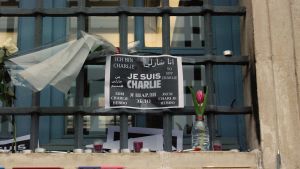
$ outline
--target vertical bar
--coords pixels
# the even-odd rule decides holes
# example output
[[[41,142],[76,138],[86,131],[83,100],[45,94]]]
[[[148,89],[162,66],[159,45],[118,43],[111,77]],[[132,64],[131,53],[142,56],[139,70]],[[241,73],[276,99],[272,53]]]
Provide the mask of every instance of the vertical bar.
[[[145,44],[144,27],[144,16],[135,16],[134,19],[135,23],[134,27],[135,31],[134,29],[135,34],[134,32],[134,37],[135,41],[140,41],[141,48],[142,46],[143,48]],[[134,6],[137,7],[143,7],[145,6],[144,1],[140,0],[135,0],[134,2]]]
[[[204,16],[204,23],[205,29],[204,27],[205,35],[205,47],[206,55],[213,55],[213,40],[212,23],[212,17],[210,12],[207,12]],[[204,0],[204,6],[210,6],[211,3],[210,0]]]
[[[38,112],[35,112],[31,114],[31,120],[30,139],[30,149],[33,150],[38,147],[39,131],[39,117]],[[32,106],[35,107],[39,107],[40,105],[40,92],[36,92],[32,94]]]
[[[169,7],[169,0],[162,0],[162,6],[165,7]]]
[[[169,113],[164,113],[163,116],[163,138],[164,142],[163,143],[163,147],[164,151],[166,151],[171,152],[172,150],[172,115]]]
[[[123,13],[121,13],[119,17],[119,23],[120,41],[120,52],[125,54],[128,53],[128,18],[127,14]],[[128,148],[128,115],[123,113],[120,116],[120,149],[124,149]],[[128,6],[128,0],[120,0],[120,6],[124,8],[127,8]]]
[[[38,147],[39,129],[39,117],[38,112],[36,112],[31,115],[31,127],[30,132],[31,136],[30,143],[30,149],[33,150]],[[35,19],[35,33],[36,31],[35,38],[35,46],[38,47],[42,44],[42,25],[43,19],[41,15],[37,15]],[[40,105],[40,92],[33,92],[32,95],[32,106],[35,107],[39,107]],[[37,0],[36,1],[36,8],[39,9],[43,7],[43,1]]]
[[[120,149],[127,149],[128,147],[128,115],[126,114],[121,114],[120,117]]]
[[[74,141],[74,148],[82,148],[83,144],[83,116],[81,113],[77,112],[74,116]],[[83,105],[84,83],[84,70],[82,69],[79,74],[76,80],[76,96],[75,100],[76,106],[81,106]],[[81,36],[81,31],[86,31],[86,21],[85,23],[86,18],[85,15],[81,14],[79,14],[77,20],[77,36],[79,39],[82,35]],[[78,6],[79,8],[83,8],[87,5],[85,5],[85,0],[78,0]]]
[[[43,19],[41,15],[39,14],[37,14],[35,20],[35,33],[36,31],[35,38],[35,46],[38,47],[42,44],[42,29]],[[41,9],[43,6],[43,1],[39,0],[36,0],[36,9]]]
[[[30,148],[33,152],[34,151],[36,147],[37,149],[38,142],[39,126],[39,116],[37,112],[34,112],[31,116],[31,122],[30,137]]]
[[[170,15],[168,13],[164,13],[162,16],[162,45],[163,43],[162,51],[163,49],[162,53],[165,54],[169,54],[170,52]],[[163,8],[165,8],[169,7],[169,0],[163,0],[163,4],[162,2]]]
[[[128,43],[128,17],[126,13],[121,13],[119,19],[119,24],[120,40],[120,47],[121,53],[125,53],[124,54],[128,53],[128,45],[127,47]],[[128,1],[126,0],[121,0],[120,4],[122,8],[128,8]]]
[[[74,144],[75,142],[74,148],[81,148],[83,144],[83,116],[81,113],[77,112],[74,116],[74,135],[75,139]],[[83,85],[84,74],[83,70],[81,70],[76,80],[76,96],[75,100],[76,106],[80,106],[83,105],[83,97],[84,83]]]
[[[128,40],[128,22],[127,20],[128,16],[124,13],[122,13],[119,18],[119,23],[120,41],[120,49],[121,53],[128,53],[128,46],[127,48]],[[123,149],[128,148],[128,115],[122,113],[120,116],[120,149]],[[128,6],[128,1],[126,0],[121,0],[120,3],[121,7],[127,8]]]
[[[213,41],[212,22],[212,18],[211,13],[207,12],[204,16],[205,36],[205,47],[206,55],[213,55]],[[213,66],[212,63],[208,63],[205,65],[206,69],[206,74],[207,80],[206,80],[208,88],[208,90],[207,92],[209,93],[208,98],[208,104],[210,105],[215,103],[214,94],[213,96],[214,90],[213,70]],[[212,149],[212,142],[215,136],[215,125],[214,127],[215,120],[215,116],[212,112],[211,114],[208,114],[208,122],[210,137],[210,149]],[[211,0],[204,0],[204,5],[208,6],[211,5]]]
[[[164,151],[168,151],[168,152],[172,151],[172,115],[169,113],[164,113],[163,116],[163,137],[164,141],[163,146]],[[168,13],[164,13],[162,16],[162,43],[163,45],[162,50],[163,54],[169,54],[170,52],[170,16]],[[163,0],[162,3],[163,8],[168,8],[169,6],[169,0]]]
[[[83,115],[81,113],[77,112],[75,115],[74,122],[74,135],[75,139],[74,144],[75,142],[74,148],[82,148],[83,142]]]
[[[144,48],[145,44],[145,35],[144,20],[144,16],[135,16],[134,19],[134,40],[140,42],[138,46],[141,48]],[[136,123],[134,123],[136,127],[145,127],[146,125],[146,115],[144,114],[142,115],[135,115],[135,119],[134,117],[135,122]],[[134,0],[134,6],[137,7],[143,7],[145,6],[145,2],[142,0]]]

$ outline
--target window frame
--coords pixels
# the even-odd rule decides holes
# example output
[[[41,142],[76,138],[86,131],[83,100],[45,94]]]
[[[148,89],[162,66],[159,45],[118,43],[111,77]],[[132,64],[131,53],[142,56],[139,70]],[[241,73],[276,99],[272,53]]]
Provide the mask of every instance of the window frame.
[[[210,0],[204,0],[204,6],[188,7],[169,7],[169,0],[162,0],[162,7],[128,7],[128,0],[120,0],[120,6],[112,7],[101,7],[87,8],[85,0],[77,0],[77,7],[65,8],[51,8],[47,9],[43,8],[42,1],[36,0],[36,7],[31,9],[19,8],[12,7],[6,8],[1,8],[0,13],[1,16],[10,16],[27,17],[32,16],[36,18],[36,24],[37,32],[41,32],[41,18],[47,16],[56,17],[77,16],[77,22],[78,37],[80,37],[80,30],[86,31],[86,16],[119,16],[120,50],[124,54],[128,53],[127,45],[128,43],[128,16],[162,16],[162,54],[172,54],[172,50],[170,46],[170,16],[188,16],[195,15],[204,16],[205,36],[205,48],[201,51],[205,54],[200,56],[196,53],[187,54],[183,60],[184,64],[204,64],[206,68],[207,85],[209,86],[209,93],[212,93],[213,85],[213,65],[223,64],[228,65],[248,65],[249,61],[248,56],[243,56],[227,58],[219,57],[214,54],[212,31],[212,16],[244,16],[246,12],[245,7],[237,6],[214,6]],[[101,109],[96,111],[91,108],[74,107],[70,108],[66,107],[56,108],[43,108],[39,107],[39,93],[33,95],[33,107],[25,109],[17,108],[4,108],[0,110],[0,114],[8,114],[19,115],[24,114],[31,115],[31,149],[37,148],[38,139],[38,128],[39,116],[48,115],[64,115],[73,114],[75,118],[75,147],[80,148],[83,144],[83,135],[82,131],[83,125],[83,115],[120,115],[120,148],[128,148],[128,115],[135,114],[140,114],[141,112],[137,110],[131,110],[121,109],[108,111]],[[172,116],[177,115],[194,115],[193,107],[186,107],[182,109],[171,109],[156,111],[142,111],[146,114],[158,114],[163,116],[164,144],[164,151],[172,151]],[[215,101],[210,94],[207,108],[210,131],[214,131],[213,121],[216,114],[252,114],[252,106],[247,106],[235,108],[218,106],[214,105]],[[76,81],[76,105],[83,105],[84,83],[83,85],[84,74],[82,70]],[[36,45],[41,43],[41,34],[37,33],[35,40]]]

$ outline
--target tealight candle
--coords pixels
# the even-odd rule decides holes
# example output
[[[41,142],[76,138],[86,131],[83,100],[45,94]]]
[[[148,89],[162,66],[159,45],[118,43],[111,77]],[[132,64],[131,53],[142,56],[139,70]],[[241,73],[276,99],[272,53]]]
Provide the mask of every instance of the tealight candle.
[[[145,153],[150,152],[150,149],[148,148],[142,148],[140,151],[140,152]]]
[[[122,149],[121,152],[124,153],[130,153],[130,149]]]
[[[81,149],[73,149],[73,152],[76,153],[82,153],[84,151]]]
[[[44,153],[46,150],[43,148],[36,148],[35,151],[37,153]]]
[[[110,153],[119,153],[119,150],[117,149],[112,149],[111,148]]]
[[[85,149],[84,152],[87,153],[92,153],[92,150],[90,149]]]
[[[32,150],[26,149],[22,151],[24,154],[28,154],[32,153]]]

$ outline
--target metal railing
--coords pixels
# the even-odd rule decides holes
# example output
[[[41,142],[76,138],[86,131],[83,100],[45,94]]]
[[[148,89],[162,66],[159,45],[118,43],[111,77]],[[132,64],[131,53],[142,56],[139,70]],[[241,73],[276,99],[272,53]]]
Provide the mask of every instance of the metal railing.
[[[121,53],[128,53],[127,45],[128,43],[128,16],[162,16],[162,54],[170,54],[170,16],[204,16],[205,40],[205,55],[200,57],[194,56],[189,57],[187,56],[183,58],[183,63],[192,65],[203,64],[206,68],[207,85],[210,94],[213,86],[213,65],[219,64],[230,65],[249,65],[248,56],[240,56],[227,58],[215,56],[213,49],[212,16],[244,16],[246,12],[245,7],[235,6],[213,6],[210,0],[204,0],[203,6],[183,7],[169,7],[169,0],[162,0],[162,7],[128,7],[128,0],[120,0],[120,6],[114,7],[100,7],[86,8],[86,0],[78,0],[78,6],[70,8],[54,8],[46,9],[42,8],[42,1],[36,0],[36,7],[32,9],[15,8],[11,8],[0,7],[0,16],[36,17],[36,30],[38,31],[35,38],[36,46],[41,45],[41,37],[42,17],[49,16],[54,17],[77,16],[77,27],[78,37],[80,37],[80,31],[86,29],[85,17],[90,16],[119,16],[120,48]],[[163,147],[165,151],[172,151],[172,116],[177,115],[194,115],[194,111],[193,107],[186,107],[182,109],[143,110],[113,109],[94,108],[82,107],[39,107],[39,102],[40,98],[39,93],[34,93],[33,98],[32,107],[28,108],[0,108],[0,115],[31,115],[31,139],[30,143],[31,149],[37,148],[39,121],[40,116],[75,115],[75,148],[81,148],[83,144],[83,116],[88,115],[96,116],[116,115],[120,115],[120,148],[128,148],[128,115],[147,114],[159,115],[163,116],[163,136],[164,140]],[[230,107],[214,106],[215,101],[211,94],[209,97],[207,110],[210,133],[214,130],[214,119],[216,114],[228,115],[243,114],[252,114],[252,107],[247,107],[235,108]],[[80,72],[76,83],[76,105],[83,105],[83,93],[84,85],[83,83],[84,73]]]
[[[37,147],[37,143],[39,138],[38,134],[39,128],[39,120],[41,116],[62,116],[73,115],[83,119],[83,116],[89,115],[92,116],[113,116],[117,115],[121,116],[138,115],[144,114],[151,115],[165,116],[166,114],[170,116],[181,115],[194,115],[195,113],[193,107],[177,108],[157,110],[138,110],[121,108],[119,109],[106,109],[102,108],[77,106],[78,107],[15,107],[4,107],[0,109],[0,115],[7,115],[22,116],[27,115],[31,116],[31,128],[30,132],[31,138],[30,143],[30,147],[33,151]],[[233,108],[224,106],[216,106],[208,105],[206,109],[206,114],[223,115],[232,115],[251,114],[253,108],[249,107],[237,107]],[[77,142],[75,140],[75,147],[82,148],[83,144],[79,141],[83,141],[83,134],[75,134],[74,138]],[[165,137],[172,137],[172,130],[164,131],[164,139],[166,139]],[[83,127],[74,124],[75,127],[74,132],[81,133]],[[126,130],[121,125],[119,130],[127,135]],[[128,140],[121,140],[126,138],[120,137],[120,141],[126,142]],[[167,151],[169,150],[163,149]]]

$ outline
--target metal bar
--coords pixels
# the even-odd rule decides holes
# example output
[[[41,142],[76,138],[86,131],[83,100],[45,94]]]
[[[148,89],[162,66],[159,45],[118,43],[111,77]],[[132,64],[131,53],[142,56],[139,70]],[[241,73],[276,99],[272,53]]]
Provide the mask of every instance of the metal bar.
[[[163,43],[162,49],[162,53],[165,54],[169,54],[170,52],[170,18],[169,14],[164,14],[162,17],[162,45]]]
[[[197,65],[206,64],[210,63],[214,65],[248,65],[249,63],[249,56],[236,56],[226,57],[222,55],[206,55],[204,56],[186,56],[182,57],[182,63],[185,65]],[[104,65],[106,60],[104,56],[103,58],[102,58],[95,60],[88,60],[85,64],[96,65],[100,64]]]
[[[36,149],[38,145],[37,145],[39,137],[39,116],[37,112],[34,112],[31,116],[31,127],[30,132],[31,136],[30,143],[30,149],[32,150]],[[42,30],[43,20],[41,15],[39,13],[37,16],[36,14],[35,25],[35,30],[36,34],[35,39],[35,45],[36,47],[41,46],[42,42]],[[32,95],[32,106],[35,107],[39,107],[40,105],[40,92],[33,92]],[[43,5],[42,2],[43,1],[38,0],[36,0],[36,10],[41,9]]]
[[[165,6],[161,8],[159,7],[130,7],[126,6],[114,7],[98,7],[88,8],[84,6],[78,5],[78,8],[53,8],[47,9],[41,8],[33,9],[11,8],[0,8],[0,16],[22,16],[27,17],[39,15],[44,16],[58,17],[65,16],[76,16],[80,15],[97,16],[118,16],[123,13],[125,13],[129,16],[161,16],[165,13],[176,16],[188,16],[192,15],[199,16],[203,16],[207,13],[211,13],[211,15],[221,16],[219,15],[228,16],[244,16],[246,13],[246,8],[239,6],[213,6],[215,7],[210,6],[196,7],[197,6],[191,7],[171,7]]]
[[[119,23],[120,41],[120,52],[125,54],[128,53],[128,17],[126,13],[125,10],[128,6],[128,1],[126,0],[120,0],[120,9],[124,10],[124,12],[121,13],[119,17]],[[128,116],[127,114],[122,112],[120,116],[120,149],[127,149],[128,147]]]
[[[137,48],[137,51],[140,51],[140,49],[145,47],[145,31],[144,20],[144,16],[135,16],[134,19],[134,41],[139,41],[139,44]],[[146,119],[146,115],[142,114],[144,115],[138,115],[134,116],[134,126],[141,127],[145,127],[146,123],[147,125]],[[139,7],[143,7],[145,6],[145,2],[140,0],[134,0],[134,6]]]
[[[75,139],[74,144],[75,142],[74,148],[82,148],[83,144],[83,115],[79,112],[77,112],[74,119],[74,132],[75,130],[74,135]]]
[[[37,112],[34,112],[31,116],[31,121],[30,136],[31,137],[30,142],[30,148],[33,152],[34,151],[36,147],[37,148],[38,143],[39,131],[39,116]]]
[[[165,8],[169,8],[169,0],[162,0],[162,7]]]
[[[36,147],[37,148],[38,143],[39,131],[39,116],[37,112],[33,112],[31,116],[31,120],[30,137],[30,148],[33,152],[34,151]]]
[[[120,118],[120,149],[127,149],[128,147],[128,115],[124,113],[121,113]]]
[[[164,151],[171,152],[172,150],[172,118],[173,114],[170,112],[166,113],[164,113],[163,116],[163,141],[164,139],[163,143],[163,147]]]
[[[207,63],[209,64],[206,64],[206,71],[208,91],[207,91],[209,95],[208,96],[208,103],[214,105],[215,103],[214,95],[215,93],[213,77],[213,65],[211,63]],[[211,113],[207,113],[208,120],[207,118],[207,120],[209,128],[210,145],[210,148],[212,148],[212,142],[215,136],[215,114]]]
[[[140,43],[140,47],[142,47],[142,49],[145,45],[145,39],[144,30],[145,32],[144,23],[144,16],[138,16],[134,17],[134,25],[135,23],[134,27],[134,31],[135,41],[139,41]],[[135,0],[134,1],[134,5],[136,6],[143,7],[145,5],[144,2],[145,1]],[[140,29],[135,29],[137,28],[138,28]]]
[[[212,17],[210,12],[206,12],[204,16],[205,36],[205,47],[206,55],[213,55],[213,41],[212,22]],[[207,62],[205,65],[206,75],[206,79],[208,98],[208,104],[215,104],[214,94],[215,94],[214,84],[213,73],[213,65],[211,62]],[[212,147],[212,142],[215,136],[215,124],[214,126],[215,120],[215,115],[211,113],[207,114],[208,120],[210,143],[210,150]],[[211,6],[211,0],[204,0],[204,6]]]
[[[169,10],[169,0],[163,0],[162,3],[162,8],[164,11],[162,18],[162,53],[165,54],[169,54],[170,52],[170,15],[168,14]],[[172,152],[172,114],[169,112],[165,112],[167,113],[163,113],[163,147],[164,151]]]
[[[207,64],[209,63],[215,65],[248,65],[249,63],[249,57],[247,56],[238,56],[226,57],[222,55],[207,55],[203,56],[188,56],[182,57],[182,60],[183,64],[191,64],[196,65],[203,64]]]
[[[74,145],[75,143],[74,147],[77,148],[82,148],[83,144],[83,114],[80,112],[76,112],[74,116]],[[81,70],[76,80],[76,96],[75,101],[76,105],[80,106],[83,105],[84,89],[84,72],[85,71]],[[77,36],[79,39],[82,35],[81,36],[81,31],[86,31],[86,26],[85,19],[86,19],[84,14],[80,13],[78,16],[77,21]],[[81,9],[85,8],[85,0],[78,0],[78,5],[79,9]]]
[[[81,148],[83,144],[83,114],[77,111],[78,112],[74,112],[74,139],[75,139],[74,143],[75,143],[74,147],[77,148]],[[84,74],[83,76],[83,71],[81,70],[76,80],[76,96],[75,101],[76,105],[83,105],[83,89],[84,87],[82,81],[83,83]]]
[[[128,0],[120,0],[120,6],[123,10],[123,8],[127,8],[128,6]]]
[[[77,106],[78,107],[44,107],[40,108],[36,107],[5,107],[0,109],[0,115],[31,115],[35,113],[35,112],[39,112],[39,116],[45,116],[50,115],[54,116],[65,115],[72,115],[80,113],[83,115],[101,115],[105,116],[118,115],[125,113],[129,115],[142,114],[154,114],[161,115],[167,112],[172,113],[172,115],[195,115],[194,108],[191,106],[183,108],[163,109],[164,110],[158,109],[157,110],[153,109],[138,110],[132,109],[113,109],[97,108]],[[229,106],[221,106],[207,105],[206,112],[210,114],[211,113],[219,115],[229,115],[248,114],[252,114],[252,107],[248,106],[242,107],[235,107],[233,108]]]

